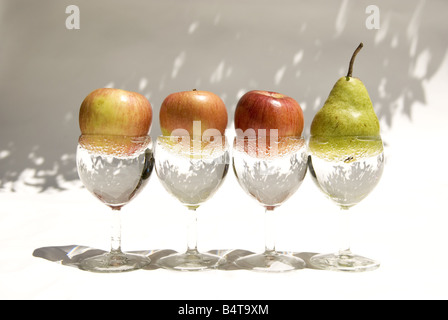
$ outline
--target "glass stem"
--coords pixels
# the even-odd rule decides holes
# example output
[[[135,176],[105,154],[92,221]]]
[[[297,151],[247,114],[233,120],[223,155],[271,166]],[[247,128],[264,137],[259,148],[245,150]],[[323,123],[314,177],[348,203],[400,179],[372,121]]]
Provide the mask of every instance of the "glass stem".
[[[187,219],[187,253],[193,254],[197,254],[198,253],[197,246],[197,216],[196,207],[189,207]]]
[[[121,207],[113,207],[112,209],[111,234],[111,253],[121,253]]]
[[[347,207],[341,207],[341,209],[339,215],[339,226],[340,244],[339,255],[342,257],[347,257],[351,255],[350,242],[351,236],[350,213]]]
[[[274,207],[269,206],[265,208],[265,253],[270,254],[275,253],[275,231],[276,229],[274,211]]]

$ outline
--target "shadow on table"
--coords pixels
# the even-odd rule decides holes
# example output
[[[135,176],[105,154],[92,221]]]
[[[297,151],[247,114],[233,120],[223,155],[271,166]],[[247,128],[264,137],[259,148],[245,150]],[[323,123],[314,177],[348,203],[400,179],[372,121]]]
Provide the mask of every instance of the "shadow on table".
[[[64,265],[79,268],[80,263],[85,259],[105,253],[106,251],[85,246],[77,245],[68,245],[66,246],[54,246],[38,248],[34,250],[33,255],[35,257],[41,258]],[[140,254],[150,258],[151,260],[150,264],[143,269],[147,270],[152,270],[160,268],[156,263],[158,259],[176,252],[173,250],[164,249],[162,250],[155,250],[133,251],[128,253]]]
[[[222,270],[244,270],[241,268],[234,263],[235,260],[242,257],[254,254],[255,252],[245,250],[241,249],[232,249],[228,250],[212,250],[207,252],[221,256],[225,262],[220,264],[217,269]],[[310,269],[316,269],[310,264],[310,260],[312,256],[316,255],[318,253],[304,252],[286,252],[278,251],[278,253],[283,254],[295,256],[300,258],[305,261],[306,265],[305,268]]]
[[[38,248],[34,250],[33,255],[35,257],[41,258],[67,266],[78,268],[80,264],[84,259],[105,253],[106,251],[85,246],[77,245],[68,245],[66,246],[54,246]],[[222,257],[224,262],[219,265],[218,270],[241,270],[234,262],[238,258],[253,254],[255,252],[241,249],[228,249],[224,250],[211,250],[207,252]],[[177,252],[169,249],[159,249],[157,250],[131,251],[130,253],[143,255],[151,259],[150,264],[145,267],[144,270],[153,270],[161,268],[157,264],[158,260],[164,257]],[[301,252],[303,253],[287,253],[296,256],[302,259],[306,262],[306,268],[314,269],[309,262],[309,259],[317,253]]]

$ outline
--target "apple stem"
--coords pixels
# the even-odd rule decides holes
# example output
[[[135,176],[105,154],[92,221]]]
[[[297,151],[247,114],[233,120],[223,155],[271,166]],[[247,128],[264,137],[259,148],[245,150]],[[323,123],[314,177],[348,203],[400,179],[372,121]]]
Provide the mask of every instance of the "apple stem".
[[[348,78],[352,77],[353,67],[355,59],[355,58],[358,53],[362,48],[363,47],[363,43],[361,42],[354,52],[351,58],[349,66],[349,69],[346,77]]]
[[[195,88],[191,91],[197,91],[197,89]]]

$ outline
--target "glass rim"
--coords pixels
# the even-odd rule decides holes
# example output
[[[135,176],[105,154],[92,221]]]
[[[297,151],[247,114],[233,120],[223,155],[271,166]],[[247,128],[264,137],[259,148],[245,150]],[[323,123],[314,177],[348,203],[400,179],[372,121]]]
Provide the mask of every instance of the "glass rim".
[[[143,136],[131,136],[109,135],[80,135],[78,139],[78,148],[81,148],[92,154],[119,157],[126,157],[138,154],[149,148],[153,148],[153,140],[149,135]]]
[[[306,140],[306,136],[303,135],[299,136],[274,136],[276,135],[270,136],[239,136],[237,135],[233,138],[236,140],[272,140],[271,138],[279,140],[284,140],[288,139],[293,140]]]
[[[147,137],[151,138],[151,136],[150,134],[140,135],[125,135],[107,134],[85,134],[81,133],[79,136],[79,138],[84,137],[101,137],[126,138],[149,138]]]
[[[194,141],[211,142],[211,143],[215,141],[216,140],[222,140],[223,138],[226,140],[230,140],[228,139],[230,138],[225,135],[220,135],[200,136],[180,135],[165,135],[161,134],[163,135],[158,135],[155,140],[182,140],[187,139],[190,141]]]
[[[351,139],[355,138],[365,140],[382,140],[382,136],[380,135],[344,135],[340,136],[320,135],[310,135],[309,137],[310,141],[312,139],[339,139]]]

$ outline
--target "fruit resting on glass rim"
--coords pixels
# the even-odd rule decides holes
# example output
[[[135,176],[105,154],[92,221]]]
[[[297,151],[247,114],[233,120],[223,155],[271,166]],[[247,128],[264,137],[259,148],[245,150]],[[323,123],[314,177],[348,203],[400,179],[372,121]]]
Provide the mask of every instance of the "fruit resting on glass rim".
[[[101,135],[81,135],[78,141],[79,145],[91,153],[102,155],[109,155],[117,157],[127,157],[141,152],[148,147],[151,141],[150,136],[131,137],[125,136]]]
[[[79,113],[79,124],[82,135],[106,135],[129,136],[144,136],[148,134],[152,123],[152,107],[148,100],[141,94],[124,90],[112,88],[101,88],[93,91],[84,99],[81,105]]]
[[[163,135],[168,136],[172,135],[177,136],[188,135],[197,139],[201,138],[204,134],[214,136],[224,135],[227,126],[228,116],[226,106],[220,97],[213,93],[208,91],[191,90],[187,91],[173,93],[167,96],[162,103],[159,114],[160,127]],[[195,122],[199,123],[201,127],[194,127]]]
[[[328,161],[342,161],[346,163],[353,162],[363,158],[375,156],[383,152],[383,143],[381,137],[358,137],[354,136],[340,137],[329,137],[311,136],[309,142],[309,149],[312,154]]]
[[[273,134],[279,137],[287,137],[291,136],[300,137],[302,133],[304,125],[304,119],[303,112],[297,101],[290,97],[276,92],[257,90],[246,92],[239,100],[235,112],[234,120],[237,136],[242,134],[255,136],[264,135],[269,137]]]
[[[354,52],[350,61],[349,70],[346,76],[340,78],[335,84],[322,108],[318,111],[313,119],[310,130],[311,135],[310,142],[310,150],[315,154],[322,158],[326,158],[330,160],[349,161],[358,159],[365,156],[372,156],[382,152],[383,146],[380,135],[380,130],[379,121],[375,113],[372,102],[366,88],[360,79],[352,77],[353,65],[356,56],[363,46],[362,42]]]

